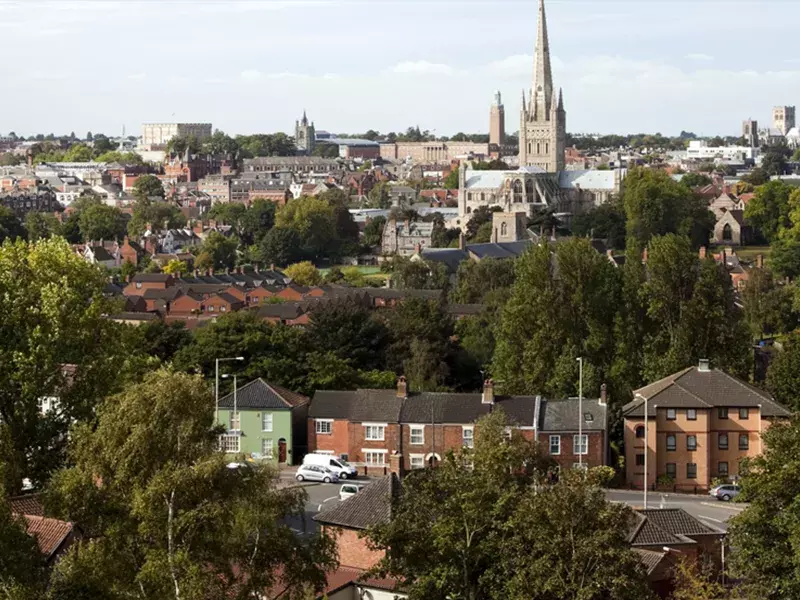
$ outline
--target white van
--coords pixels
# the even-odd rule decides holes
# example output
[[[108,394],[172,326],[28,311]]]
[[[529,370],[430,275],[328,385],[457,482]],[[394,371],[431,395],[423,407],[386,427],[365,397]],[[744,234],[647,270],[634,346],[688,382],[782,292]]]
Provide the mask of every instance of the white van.
[[[317,465],[326,467],[338,474],[339,478],[343,480],[349,478],[353,478],[357,476],[357,469],[349,464],[344,460],[333,455],[316,453],[305,454],[303,461],[303,465]]]

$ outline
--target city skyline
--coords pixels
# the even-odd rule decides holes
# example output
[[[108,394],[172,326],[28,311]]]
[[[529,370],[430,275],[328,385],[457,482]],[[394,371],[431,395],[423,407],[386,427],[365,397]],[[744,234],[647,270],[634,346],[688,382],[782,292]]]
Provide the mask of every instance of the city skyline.
[[[278,131],[290,132],[305,108],[318,128],[333,132],[400,131],[415,125],[443,135],[489,131],[489,109],[495,89],[502,93],[507,115],[519,114],[521,91],[531,85],[538,2],[533,0],[484,3],[311,0],[167,2],[98,0],[78,2],[0,2],[0,46],[14,56],[24,47],[25,59],[0,63],[0,74],[8,86],[0,132],[39,133],[97,132],[138,134],[142,121],[210,122],[230,134]],[[570,132],[678,134],[683,129],[703,135],[739,135],[742,120],[751,117],[768,127],[772,106],[800,102],[800,57],[780,54],[800,7],[780,2],[701,1],[692,3],[547,1],[554,84],[564,89]],[[770,23],[771,35],[744,45],[741,40],[753,30],[750,12],[767,15],[780,8],[782,19]],[[513,117],[505,123],[508,134],[519,128]]]

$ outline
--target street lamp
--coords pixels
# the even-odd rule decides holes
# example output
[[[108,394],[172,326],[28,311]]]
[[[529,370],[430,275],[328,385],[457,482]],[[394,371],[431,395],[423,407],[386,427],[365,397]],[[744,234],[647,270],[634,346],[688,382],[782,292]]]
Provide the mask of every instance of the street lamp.
[[[215,424],[219,423],[218,415],[219,407],[219,363],[229,361],[243,361],[246,359],[242,356],[237,357],[225,358],[216,358],[215,361]]]
[[[643,491],[644,509],[647,510],[648,496],[648,461],[649,447],[648,443],[649,433],[648,408],[648,399],[636,392],[635,398],[643,400],[644,406],[644,418],[645,426],[644,447],[645,445],[644,454],[644,480]]]
[[[234,387],[234,393],[233,391],[234,399],[233,416],[237,418],[237,427],[234,431],[239,431],[241,427],[239,416],[238,418],[237,401],[238,386],[237,384],[238,376],[235,374],[224,374],[222,377],[225,379],[233,377]],[[229,430],[233,430],[233,427],[229,427]],[[232,425],[233,417],[229,426]]]
[[[583,440],[582,429],[583,416],[582,407],[582,394],[583,372],[583,357],[578,357],[577,360],[579,364],[579,389],[578,402],[579,408],[578,431],[578,439],[579,443],[578,446],[579,468],[583,469],[582,450],[583,450],[582,445]],[[587,449],[588,447],[588,441],[587,443]]]

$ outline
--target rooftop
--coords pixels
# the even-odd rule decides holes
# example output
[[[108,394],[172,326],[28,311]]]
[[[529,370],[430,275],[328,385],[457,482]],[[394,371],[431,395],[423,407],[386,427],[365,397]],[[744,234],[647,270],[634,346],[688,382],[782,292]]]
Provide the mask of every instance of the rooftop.
[[[400,492],[400,483],[396,475],[392,474],[366,486],[354,496],[337,504],[332,508],[321,512],[312,518],[318,523],[360,530],[388,523],[391,518],[392,501]]]

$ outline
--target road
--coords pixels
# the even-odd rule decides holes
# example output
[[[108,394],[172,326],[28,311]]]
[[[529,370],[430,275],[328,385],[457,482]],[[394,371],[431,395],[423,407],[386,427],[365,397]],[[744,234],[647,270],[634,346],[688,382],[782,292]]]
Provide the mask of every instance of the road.
[[[727,531],[728,520],[743,510],[745,505],[727,502],[721,502],[708,497],[677,494],[666,494],[651,492],[648,496],[648,508],[682,508],[691,515],[713,528]],[[332,507],[340,501],[338,496],[340,484],[321,484],[308,484],[304,485],[308,498],[306,503],[305,520],[297,519],[292,522],[292,527],[299,531],[313,532],[318,528],[312,518],[318,512]],[[643,504],[643,495],[641,491],[607,490],[607,498],[613,502],[621,502],[635,508],[641,508]],[[371,481],[363,478],[355,481],[361,485],[368,485]]]

